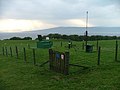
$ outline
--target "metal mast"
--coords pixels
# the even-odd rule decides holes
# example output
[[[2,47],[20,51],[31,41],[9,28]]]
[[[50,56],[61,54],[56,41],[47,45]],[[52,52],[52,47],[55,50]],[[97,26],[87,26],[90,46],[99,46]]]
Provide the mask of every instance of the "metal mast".
[[[87,28],[88,30],[88,10],[86,13],[86,26],[85,39],[85,45],[87,46],[88,33]]]
[[[88,24],[88,10],[86,13],[86,30],[87,32]]]

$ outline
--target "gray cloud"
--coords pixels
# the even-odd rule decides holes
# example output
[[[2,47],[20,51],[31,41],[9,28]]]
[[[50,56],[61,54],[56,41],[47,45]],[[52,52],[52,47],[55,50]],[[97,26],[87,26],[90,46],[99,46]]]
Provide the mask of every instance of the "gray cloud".
[[[83,2],[82,0],[61,0],[61,1],[66,3],[69,4],[75,4]]]
[[[110,19],[117,18],[118,20],[120,13],[118,12],[120,9],[120,0],[86,0],[41,0],[43,1],[39,0],[0,0],[0,5],[1,3],[0,9],[1,7],[0,17],[3,18],[7,18],[24,19],[37,19],[45,21],[56,23],[58,19],[58,21],[70,19],[85,18],[86,13],[87,9],[89,12],[89,16],[90,18],[99,19]]]

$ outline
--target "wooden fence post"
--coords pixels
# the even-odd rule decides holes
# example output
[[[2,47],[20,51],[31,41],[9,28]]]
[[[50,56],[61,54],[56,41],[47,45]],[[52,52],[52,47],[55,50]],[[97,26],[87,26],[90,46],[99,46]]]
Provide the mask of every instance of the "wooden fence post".
[[[62,40],[61,42],[61,48],[62,46]]]
[[[15,46],[16,52],[16,57],[18,60],[18,48],[19,47]]]
[[[30,49],[30,44],[26,44],[28,45],[28,49]]]
[[[99,43],[97,38],[96,49],[98,50],[99,47]]]
[[[27,62],[26,57],[26,51],[25,47],[23,48],[24,54],[24,58],[25,64]]]
[[[2,47],[3,55],[5,55],[5,53],[4,50],[5,52],[4,47]]]
[[[52,65],[53,67],[52,59],[53,61],[53,57],[52,53],[53,55],[53,50],[51,49],[49,49],[49,66],[51,71],[53,69]]]
[[[115,61],[117,61],[118,49],[118,41],[116,39],[116,43],[115,54]]]
[[[8,52],[7,47],[5,47],[6,55],[7,56],[8,56]]]
[[[33,49],[33,61],[34,65],[36,65],[36,61],[35,54],[35,49]]]
[[[97,65],[100,65],[100,59],[101,47],[99,47],[98,50],[98,61]]]
[[[10,46],[10,52],[11,58],[13,56],[12,53],[12,48]]]
[[[84,46],[85,46],[83,41],[82,46],[82,50],[84,50]]]

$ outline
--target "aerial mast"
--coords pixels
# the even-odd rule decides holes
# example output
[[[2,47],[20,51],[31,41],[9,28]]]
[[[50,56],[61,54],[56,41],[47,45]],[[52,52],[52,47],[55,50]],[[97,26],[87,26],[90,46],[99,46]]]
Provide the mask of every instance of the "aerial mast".
[[[86,26],[85,39],[85,46],[87,46],[88,33],[87,28],[88,30],[88,10],[86,13]]]
[[[86,32],[88,28],[88,10],[86,13]]]

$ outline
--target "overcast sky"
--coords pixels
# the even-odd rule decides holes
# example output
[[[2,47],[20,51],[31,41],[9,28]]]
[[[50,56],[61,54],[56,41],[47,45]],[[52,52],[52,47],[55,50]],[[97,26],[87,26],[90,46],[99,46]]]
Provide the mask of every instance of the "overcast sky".
[[[1,31],[5,30],[9,32],[20,31],[37,29],[41,29],[55,27],[63,26],[68,27],[66,26],[77,27],[83,27],[85,26],[86,12],[87,11],[89,12],[88,17],[89,15],[89,26],[91,27],[95,26],[114,27],[120,27],[120,0],[0,0],[0,31]]]

